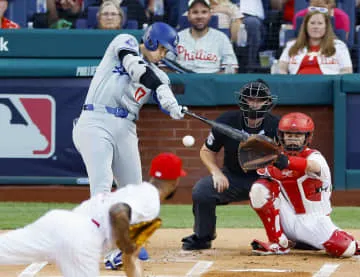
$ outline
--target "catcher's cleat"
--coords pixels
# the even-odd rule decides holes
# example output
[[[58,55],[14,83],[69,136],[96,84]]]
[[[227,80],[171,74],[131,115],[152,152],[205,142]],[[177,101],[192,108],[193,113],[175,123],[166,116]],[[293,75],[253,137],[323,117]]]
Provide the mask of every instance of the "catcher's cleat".
[[[251,244],[253,250],[251,251],[255,254],[258,255],[281,255],[289,253],[290,249],[290,247],[285,248],[281,246],[277,243],[271,242],[263,242],[258,240],[254,240]]]
[[[198,238],[194,233],[193,235],[186,237],[182,239],[183,244],[182,247],[183,250],[189,250],[189,251],[193,250],[197,250],[210,249],[211,247],[211,240],[206,239],[202,239]]]
[[[122,252],[118,249],[116,249],[111,251],[105,256],[104,260],[105,268],[109,270],[115,270],[119,269],[122,265],[123,264],[122,257]]]

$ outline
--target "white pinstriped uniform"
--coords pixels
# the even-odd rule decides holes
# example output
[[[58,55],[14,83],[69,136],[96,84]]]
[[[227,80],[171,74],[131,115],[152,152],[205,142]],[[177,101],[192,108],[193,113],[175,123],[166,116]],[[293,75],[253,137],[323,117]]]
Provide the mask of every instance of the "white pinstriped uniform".
[[[112,205],[118,203],[127,203],[131,208],[131,225],[144,221],[152,220],[158,216],[160,211],[159,191],[151,184],[145,182],[136,185],[129,185],[111,193],[101,193],[82,203],[72,211],[64,210],[51,210],[33,223],[28,225],[23,228],[8,232],[0,236],[0,265],[21,264],[26,264],[45,261],[54,262],[58,265],[64,277],[99,277],[99,262],[103,253],[114,246],[109,219],[109,210]]]
[[[136,125],[134,121],[118,117],[105,112],[105,106],[126,108],[137,120],[141,107],[152,97],[152,91],[139,83],[133,82],[118,59],[119,50],[129,50],[141,56],[138,42],[132,35],[122,34],[114,38],[108,47],[92,81],[84,104],[91,104],[101,108],[95,111],[82,111],[79,119],[73,130],[73,140],[84,161],[89,178],[91,195],[103,192],[109,192],[114,178],[118,187],[131,183],[136,184],[142,182],[141,162],[138,147],[138,141]],[[168,75],[151,63],[146,63],[164,84],[170,84]],[[172,94],[167,96],[177,101]]]

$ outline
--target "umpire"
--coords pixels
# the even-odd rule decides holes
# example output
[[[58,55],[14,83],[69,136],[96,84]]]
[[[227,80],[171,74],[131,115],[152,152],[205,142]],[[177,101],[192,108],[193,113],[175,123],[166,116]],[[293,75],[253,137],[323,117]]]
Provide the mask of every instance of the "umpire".
[[[258,177],[255,171],[245,173],[241,168],[238,162],[238,148],[239,142],[224,135],[212,129],[208,137],[200,151],[200,158],[209,171],[211,175],[204,177],[197,182],[193,189],[192,193],[194,221],[194,234],[182,239],[184,250],[194,250],[207,249],[211,248],[211,241],[216,238],[216,206],[249,199],[249,191],[252,184]],[[226,112],[219,116],[216,121],[226,124],[237,129],[242,130],[250,134],[264,134],[269,137],[276,139],[279,118],[269,112],[274,107],[277,97],[271,95],[269,86],[263,80],[259,79],[246,84],[240,89],[239,96],[239,102],[240,110]],[[221,148],[224,148],[224,161],[223,168],[219,168],[216,162]]]

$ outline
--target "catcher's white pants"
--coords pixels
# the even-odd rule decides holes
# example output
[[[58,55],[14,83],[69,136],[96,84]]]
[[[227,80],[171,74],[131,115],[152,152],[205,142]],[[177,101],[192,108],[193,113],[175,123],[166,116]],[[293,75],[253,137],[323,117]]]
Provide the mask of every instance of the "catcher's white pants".
[[[47,261],[56,263],[64,277],[99,277],[99,260],[101,256],[102,247],[104,239],[100,231],[91,219],[67,210],[52,210],[31,224],[23,228],[8,232],[0,236],[0,265],[21,264],[29,264],[33,262],[38,262]]]
[[[325,243],[331,236],[335,230],[339,229],[332,221],[330,217],[322,214],[305,214],[297,215],[289,205],[289,204],[284,198],[280,197],[281,201],[280,208],[280,218],[282,227],[285,234],[290,240],[296,241],[300,241],[308,244],[319,249],[324,249],[323,243]]]

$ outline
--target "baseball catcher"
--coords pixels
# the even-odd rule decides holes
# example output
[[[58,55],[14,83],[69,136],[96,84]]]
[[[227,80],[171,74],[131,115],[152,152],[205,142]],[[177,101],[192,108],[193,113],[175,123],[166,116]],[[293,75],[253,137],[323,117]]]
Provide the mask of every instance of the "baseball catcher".
[[[263,168],[256,170],[262,177],[253,183],[249,194],[251,205],[262,221],[269,241],[265,242],[254,240],[251,244],[254,253],[262,255],[285,254],[289,252],[293,244],[302,244],[303,249],[312,249],[325,250],[327,254],[336,257],[349,257],[360,254],[359,244],[351,234],[341,229],[332,222],[330,215],[332,210],[330,200],[332,189],[330,169],[323,155],[317,150],[310,148],[315,126],[313,120],[308,116],[302,113],[288,113],[281,118],[278,128],[278,136],[281,146],[282,154],[271,154],[271,146],[267,143],[249,140],[249,148],[255,143],[259,149],[251,149],[256,152],[254,161],[249,162],[250,166],[269,164]],[[263,151],[265,162],[261,162],[261,151]],[[275,161],[271,162],[272,155],[277,156]],[[241,148],[246,149],[246,145]],[[246,161],[243,166],[247,166]]]

